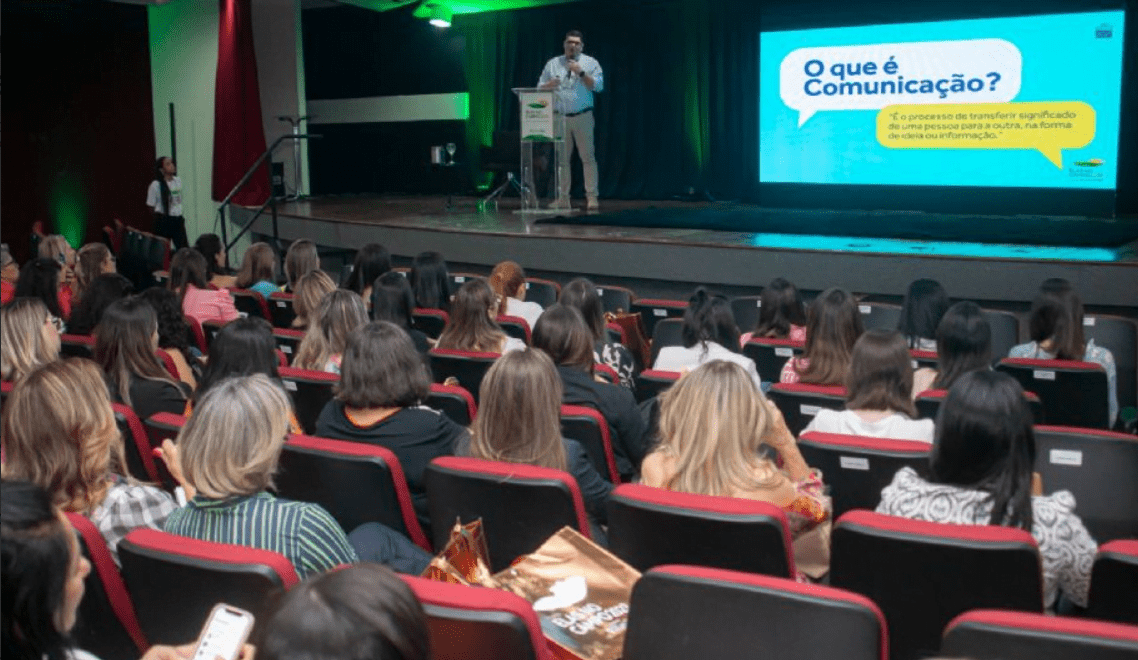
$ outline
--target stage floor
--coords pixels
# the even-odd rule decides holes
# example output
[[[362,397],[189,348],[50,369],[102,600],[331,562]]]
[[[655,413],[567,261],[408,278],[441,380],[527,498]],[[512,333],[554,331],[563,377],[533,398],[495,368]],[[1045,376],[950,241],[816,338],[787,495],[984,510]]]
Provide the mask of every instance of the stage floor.
[[[980,240],[921,239],[952,228],[947,217],[922,214],[889,214],[887,225],[882,214],[761,209],[753,206],[711,202],[602,200],[602,214],[516,213],[518,199],[504,199],[494,212],[478,213],[476,198],[436,196],[400,197],[346,196],[308,199],[280,204],[278,211],[279,236],[286,240],[305,238],[349,254],[368,242],[378,242],[402,260],[425,250],[440,251],[453,266],[483,272],[499,261],[513,259],[538,276],[565,281],[580,273],[609,284],[627,283],[641,296],[686,298],[695,284],[709,284],[733,295],[754,291],[775,277],[786,277],[806,291],[839,286],[864,294],[900,297],[914,278],[929,277],[942,282],[953,297],[993,301],[1030,301],[1044,279],[1061,276],[1073,282],[1088,304],[1123,309],[1138,308],[1138,221],[1082,225],[1083,236],[1065,245],[999,243]],[[1037,235],[1055,236],[1072,230],[1063,219],[1018,219],[1022,238],[1034,222]],[[253,230],[264,237],[274,234],[268,213],[255,222]],[[991,218],[973,218],[972,232],[993,232]],[[242,224],[249,211],[234,209],[232,222]],[[1040,231],[1041,222],[1058,222]],[[751,230],[729,228],[746,224]]]

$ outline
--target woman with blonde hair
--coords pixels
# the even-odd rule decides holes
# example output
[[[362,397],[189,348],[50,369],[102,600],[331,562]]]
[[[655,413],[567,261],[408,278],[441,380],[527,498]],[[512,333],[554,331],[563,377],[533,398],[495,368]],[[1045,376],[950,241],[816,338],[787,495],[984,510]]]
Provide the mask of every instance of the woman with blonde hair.
[[[830,508],[819,473],[807,465],[779,410],[762,395],[744,368],[734,363],[716,360],[696,368],[660,395],[659,446],[644,459],[641,469],[643,484],[675,491],[765,501],[786,510],[793,537],[797,538],[829,518]],[[782,468],[759,454],[761,444],[766,444],[777,452],[782,462]]]
[[[583,447],[577,441],[561,437],[560,414],[562,383],[552,360],[541,350],[527,349],[506,354],[492,365],[481,384],[479,412],[472,427],[468,447],[461,441],[455,453],[483,459],[547,467],[568,472],[577,480],[590,518],[603,524],[607,519],[605,505],[614,486],[602,478],[592,465]]]
[[[512,261],[505,261],[496,265],[489,276],[489,285],[497,297],[499,305],[498,314],[524,318],[531,328],[535,325],[543,310],[539,303],[525,301],[525,292],[526,274],[520,265]]]
[[[320,269],[320,260],[315,243],[308,239],[299,239],[291,243],[285,255],[284,270],[287,281],[282,290],[288,292],[295,292],[300,279],[310,273]]]
[[[449,312],[449,321],[437,341],[437,348],[466,351],[500,353],[525,348],[525,343],[519,339],[507,336],[496,322],[498,302],[490,286],[480,279],[474,279],[465,283],[456,293]]]
[[[139,296],[133,296],[116,302],[108,307],[95,331],[94,359],[103,370],[111,387],[112,398],[131,407],[143,421],[158,412],[182,414],[190,390],[187,385],[175,379],[167,371],[155,353],[158,346],[158,319],[154,308]]]
[[[321,304],[328,295],[337,288],[331,277],[322,270],[314,270],[297,279],[293,288],[293,308],[295,317],[291,324],[294,329],[307,330]]]
[[[273,250],[267,243],[259,242],[251,245],[246,251],[242,260],[242,266],[236,277],[235,286],[240,289],[247,289],[259,293],[266,298],[274,292],[279,290],[276,280],[277,270],[276,258]]]
[[[5,405],[2,426],[3,444],[5,451],[4,477],[30,481],[47,489],[55,504],[64,510],[87,515],[102,533],[117,562],[117,543],[131,530],[138,527],[160,528],[176,506],[172,498],[162,490],[124,477],[125,463],[123,443],[100,370],[89,360],[73,358],[48,364],[32,372],[15,386]]]
[[[807,311],[806,341],[803,356],[791,357],[784,366],[780,375],[780,382],[832,385],[842,385],[847,377],[854,345],[864,329],[859,309],[852,295],[843,289],[831,288],[823,292],[812,302]]]
[[[0,378],[5,381],[16,381],[36,368],[58,359],[60,348],[60,337],[50,313],[41,301],[33,298],[18,298],[0,309]]]
[[[347,345],[349,335],[368,321],[366,309],[360,296],[346,289],[337,289],[326,296],[317,311],[316,315],[299,347],[293,363],[294,367],[311,370],[325,371],[338,374],[341,370],[342,355]]]
[[[81,298],[94,280],[99,276],[116,272],[116,260],[106,245],[102,243],[89,243],[81,248],[77,254],[77,265],[73,290],[74,294],[77,299]]]

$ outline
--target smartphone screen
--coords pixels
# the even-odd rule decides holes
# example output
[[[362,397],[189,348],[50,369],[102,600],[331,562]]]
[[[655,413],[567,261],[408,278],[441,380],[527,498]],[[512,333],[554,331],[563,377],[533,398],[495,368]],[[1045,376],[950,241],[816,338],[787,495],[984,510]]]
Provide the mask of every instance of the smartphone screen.
[[[253,617],[249,612],[219,603],[212,612],[203,630],[193,660],[215,660],[219,658],[226,660],[236,660],[240,653],[242,647],[252,629]]]

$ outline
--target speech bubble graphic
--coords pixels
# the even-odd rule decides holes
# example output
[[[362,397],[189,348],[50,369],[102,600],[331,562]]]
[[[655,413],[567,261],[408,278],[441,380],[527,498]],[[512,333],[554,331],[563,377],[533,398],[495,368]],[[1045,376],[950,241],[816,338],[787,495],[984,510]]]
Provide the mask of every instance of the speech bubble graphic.
[[[1016,45],[1003,39],[986,39],[893,43],[847,46],[799,48],[788,54],[780,64],[780,97],[787,106],[799,112],[798,127],[819,111],[874,110],[897,104],[922,104],[991,103],[1012,101],[1021,88],[1022,56]]]
[[[1032,149],[1038,151],[1058,168],[1062,169],[1062,150],[1085,147],[1094,138],[1096,126],[1096,112],[1088,103],[1075,101],[1000,103],[928,105],[897,105],[885,107],[878,113],[876,122],[877,138],[881,145],[895,149]]]

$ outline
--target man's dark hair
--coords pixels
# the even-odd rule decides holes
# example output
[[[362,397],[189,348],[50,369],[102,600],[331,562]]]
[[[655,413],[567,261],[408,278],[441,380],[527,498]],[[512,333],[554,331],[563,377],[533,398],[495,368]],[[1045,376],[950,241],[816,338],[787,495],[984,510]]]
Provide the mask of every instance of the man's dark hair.
[[[570,30],[566,33],[565,38],[574,37],[580,38],[583,44],[584,41],[583,34],[581,31],[573,29],[575,30]]]

